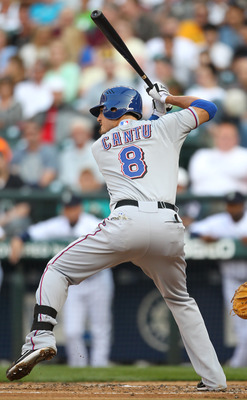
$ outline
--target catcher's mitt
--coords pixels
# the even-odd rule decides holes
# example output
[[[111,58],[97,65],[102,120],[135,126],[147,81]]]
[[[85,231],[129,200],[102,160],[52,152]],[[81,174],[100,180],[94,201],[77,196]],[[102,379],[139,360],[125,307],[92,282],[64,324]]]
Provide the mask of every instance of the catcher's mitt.
[[[241,284],[235,292],[235,293],[231,301],[233,304],[232,310],[234,313],[234,315],[238,315],[240,318],[247,319],[247,282],[246,282],[242,284]]]

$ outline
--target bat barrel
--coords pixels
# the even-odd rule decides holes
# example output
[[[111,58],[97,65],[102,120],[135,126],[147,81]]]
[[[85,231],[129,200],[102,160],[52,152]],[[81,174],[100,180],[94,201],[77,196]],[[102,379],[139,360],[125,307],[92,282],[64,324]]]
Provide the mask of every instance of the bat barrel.
[[[97,26],[99,28],[109,41],[115,48],[129,63],[150,88],[154,87],[153,86],[152,82],[151,82],[133,56],[122,39],[104,15],[101,10],[94,10],[91,14],[91,18]]]
[[[103,15],[102,12],[103,11],[98,10],[94,10],[93,12],[92,10],[91,17],[93,20],[98,18]]]

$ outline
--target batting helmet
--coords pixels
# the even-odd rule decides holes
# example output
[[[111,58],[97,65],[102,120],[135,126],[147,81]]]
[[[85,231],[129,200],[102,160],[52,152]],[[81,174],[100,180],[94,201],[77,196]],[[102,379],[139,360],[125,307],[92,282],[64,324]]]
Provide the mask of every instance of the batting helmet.
[[[143,118],[142,117],[142,99],[139,93],[134,89],[130,87],[120,86],[115,86],[117,87],[110,88],[104,91],[101,96],[99,105],[93,107],[89,110],[92,115],[98,118],[100,112],[100,108],[103,107],[103,114],[107,119],[115,120],[119,118],[128,113],[133,114],[139,119]]]

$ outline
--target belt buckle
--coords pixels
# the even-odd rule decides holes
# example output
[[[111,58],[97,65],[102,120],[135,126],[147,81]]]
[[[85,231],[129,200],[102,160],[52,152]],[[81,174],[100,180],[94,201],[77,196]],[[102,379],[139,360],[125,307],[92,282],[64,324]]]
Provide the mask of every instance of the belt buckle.
[[[167,208],[166,205],[166,203],[164,201],[160,201],[161,207],[162,209]]]

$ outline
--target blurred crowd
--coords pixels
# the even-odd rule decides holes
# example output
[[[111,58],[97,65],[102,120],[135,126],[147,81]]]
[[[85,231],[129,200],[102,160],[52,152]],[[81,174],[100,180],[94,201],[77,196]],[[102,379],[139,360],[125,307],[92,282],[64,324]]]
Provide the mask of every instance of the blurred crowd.
[[[215,164],[209,171],[205,163],[200,162],[205,154],[194,154],[202,148],[209,149],[219,156],[232,149],[218,149],[218,125],[225,136],[230,125],[234,125],[236,137],[234,146],[243,149],[243,159],[247,158],[247,16],[245,0],[201,0],[197,1],[183,0],[45,0],[41,2],[4,0],[0,4],[0,134],[10,148],[11,155],[8,159],[8,169],[26,185],[34,189],[45,188],[55,191],[66,187],[81,192],[96,191],[104,187],[104,180],[98,171],[90,150],[91,143],[98,137],[97,128],[89,113],[89,108],[98,103],[101,92],[108,87],[120,84],[134,86],[143,95],[144,117],[148,119],[151,113],[151,101],[145,90],[145,85],[138,75],[109,43],[90,18],[91,11],[100,8],[116,29],[134,56],[152,81],[161,81],[168,86],[172,94],[195,95],[215,102],[218,107],[217,117],[212,122],[195,130],[187,141],[192,150],[182,164],[189,174],[189,189],[197,195],[224,194],[232,184],[232,190],[240,190],[247,194],[247,169],[241,166],[229,177],[229,160],[224,156],[218,179],[212,180],[210,174],[217,172],[219,161],[215,155]],[[6,185],[4,174],[0,169],[0,181],[2,190]],[[229,184],[218,186],[221,174]],[[231,160],[239,161],[237,152]],[[198,158],[200,165],[200,174],[197,167]]]

